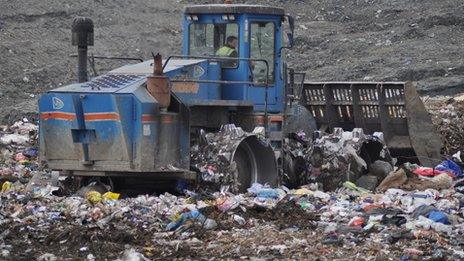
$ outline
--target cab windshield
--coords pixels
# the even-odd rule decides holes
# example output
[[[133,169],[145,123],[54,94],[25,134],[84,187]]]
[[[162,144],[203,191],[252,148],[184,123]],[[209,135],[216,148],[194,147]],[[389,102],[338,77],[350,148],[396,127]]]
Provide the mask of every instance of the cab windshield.
[[[195,23],[190,25],[189,32],[189,54],[192,56],[225,56],[234,52],[234,55],[230,57],[239,57],[239,50],[238,45],[235,47],[227,45],[227,39],[231,37],[238,37],[238,23],[233,23],[213,24],[207,23]],[[221,50],[219,53],[221,47],[229,46],[229,52]],[[228,68],[235,68],[238,64],[234,63],[229,65]]]

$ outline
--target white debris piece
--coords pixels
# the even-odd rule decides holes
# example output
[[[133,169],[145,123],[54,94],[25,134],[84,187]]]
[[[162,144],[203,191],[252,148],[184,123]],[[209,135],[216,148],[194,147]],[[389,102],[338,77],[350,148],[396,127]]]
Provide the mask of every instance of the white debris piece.
[[[0,142],[4,145],[15,144],[19,145],[23,145],[27,144],[30,140],[29,141],[29,137],[30,136],[17,134],[16,133],[14,134],[8,134],[4,135],[0,138]]]
[[[147,258],[142,254],[136,251],[136,250],[132,248],[130,249],[126,249],[123,253],[122,257],[116,260],[117,261],[148,261],[149,259]]]

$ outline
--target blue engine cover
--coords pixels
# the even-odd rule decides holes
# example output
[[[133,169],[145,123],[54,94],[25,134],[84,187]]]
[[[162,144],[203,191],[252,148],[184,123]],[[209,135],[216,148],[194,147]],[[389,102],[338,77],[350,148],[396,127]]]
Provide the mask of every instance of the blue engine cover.
[[[173,95],[173,102],[179,106],[172,111],[166,112],[160,111],[157,101],[146,91],[146,77],[153,69],[151,60],[137,65],[125,66],[85,83],[70,85],[50,91],[42,96],[39,101],[40,121],[40,158],[46,161],[52,169],[111,172],[157,172],[170,171],[177,168],[189,170],[189,131],[188,112],[182,105],[195,100],[210,99],[220,99],[220,88],[211,84],[173,84],[172,88],[179,88],[178,95]],[[182,60],[171,63],[164,71],[171,78],[179,77],[210,78],[218,78],[220,70],[201,60],[191,61]]]

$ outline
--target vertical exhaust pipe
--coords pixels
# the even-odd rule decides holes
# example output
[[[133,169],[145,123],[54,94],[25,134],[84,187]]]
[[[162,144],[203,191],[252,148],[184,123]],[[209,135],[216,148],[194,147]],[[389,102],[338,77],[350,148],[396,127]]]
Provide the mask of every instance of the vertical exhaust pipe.
[[[153,53],[154,60],[153,65],[154,69],[153,70],[153,74],[147,77],[147,89],[150,94],[155,98],[159,105],[161,109],[165,110],[169,107],[171,99],[170,90],[170,82],[168,77],[163,74],[162,57],[159,53],[155,55]]]
[[[94,27],[93,22],[90,18],[84,17],[77,17],[73,20],[72,27],[72,45],[78,47],[78,79],[79,83],[86,82],[88,81],[87,66],[87,54],[88,46],[94,46]]]

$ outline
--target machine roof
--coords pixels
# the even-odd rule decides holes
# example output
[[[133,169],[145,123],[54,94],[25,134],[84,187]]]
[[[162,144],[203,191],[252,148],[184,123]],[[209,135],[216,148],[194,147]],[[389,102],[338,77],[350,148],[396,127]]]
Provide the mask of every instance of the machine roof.
[[[72,84],[52,90],[52,92],[80,92],[103,93],[108,93],[123,92],[129,87],[138,86],[142,84],[146,81],[146,77],[153,72],[153,59],[141,63],[128,65],[118,68],[98,77],[94,78],[87,82],[83,83],[78,83]],[[170,72],[182,67],[197,64],[206,60],[191,59],[189,60],[181,59],[171,59],[170,61],[164,70],[164,74]],[[163,65],[165,61],[163,60]]]
[[[153,73],[153,59],[136,64],[126,65],[111,71],[107,74],[141,74],[145,75]],[[197,64],[206,60],[199,59],[171,59],[164,70],[164,74],[177,69],[181,67]],[[166,62],[163,60],[163,64]]]
[[[269,6],[257,5],[235,4],[212,4],[208,5],[200,5],[186,6],[184,13],[189,14],[224,14],[222,13],[231,14],[239,14],[244,13],[257,14],[280,15],[282,16],[285,15],[285,10],[282,8],[273,7]]]

